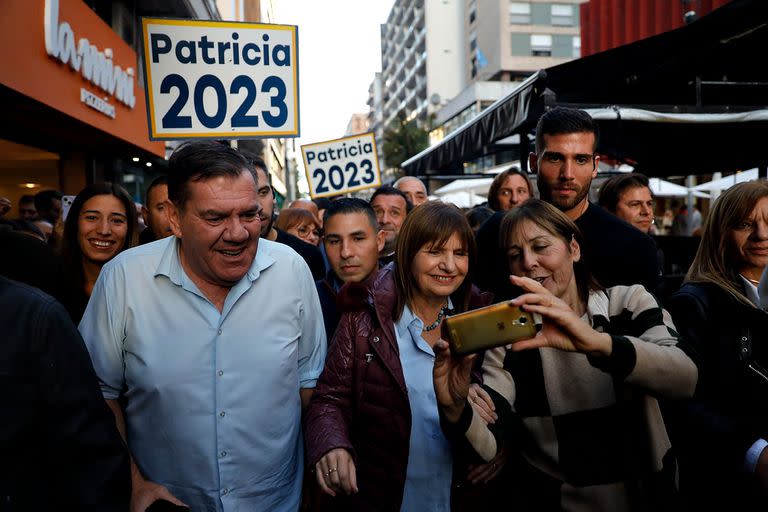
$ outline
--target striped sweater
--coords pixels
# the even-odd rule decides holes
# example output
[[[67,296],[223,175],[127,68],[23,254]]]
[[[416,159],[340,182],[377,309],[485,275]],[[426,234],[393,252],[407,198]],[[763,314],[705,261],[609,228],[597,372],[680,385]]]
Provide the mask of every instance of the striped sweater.
[[[546,348],[515,353],[502,347],[486,352],[483,368],[484,384],[496,403],[499,420],[489,427],[471,407],[466,407],[458,424],[448,427],[455,434],[461,432],[480,456],[487,460],[494,456],[501,441],[506,441],[522,455],[522,471],[512,484],[516,489],[509,499],[515,510],[526,510],[526,504],[537,510],[598,511],[659,510],[673,507],[675,492],[675,468],[669,440],[656,398],[683,399],[692,396],[697,382],[697,367],[685,352],[669,315],[641,285],[613,287],[590,295],[585,319],[595,330],[611,334],[613,344],[612,355],[603,358]]]

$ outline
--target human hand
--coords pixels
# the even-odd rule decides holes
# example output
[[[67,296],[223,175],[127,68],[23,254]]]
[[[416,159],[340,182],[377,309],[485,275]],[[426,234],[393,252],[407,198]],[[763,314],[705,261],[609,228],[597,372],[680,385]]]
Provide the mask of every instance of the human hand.
[[[348,495],[359,492],[356,480],[356,466],[349,452],[346,449],[340,448],[329,451],[315,464],[316,476],[318,483],[323,491],[332,496],[336,496],[336,492],[341,491]]]
[[[132,485],[132,491],[130,507],[130,512],[143,512],[154,502],[162,499],[179,506],[188,507],[187,505],[171,494],[165,486],[143,479],[139,480],[134,477]]]
[[[517,342],[512,344],[512,351],[543,347],[550,347],[565,351],[575,351],[590,354],[610,355],[612,348],[612,341],[610,335],[596,331],[579,317],[568,304],[555,296],[539,282],[526,277],[510,276],[512,284],[518,286],[527,292],[512,301],[510,305],[519,306],[525,311],[540,314],[544,319],[542,327],[535,337]]]
[[[473,382],[469,387],[468,394],[468,398],[472,406],[478,413],[483,420],[488,424],[494,423],[499,418],[495,412],[495,406],[489,394],[479,385]]]
[[[433,381],[438,405],[442,408],[445,418],[452,423],[457,422],[466,403],[469,391],[471,368],[477,354],[460,357],[453,356],[447,342],[441,339],[435,344],[434,349],[436,356],[433,371]]]
[[[508,455],[507,445],[505,443],[501,448],[495,457],[486,463],[477,465],[470,465],[467,480],[474,485],[484,484],[495,478],[501,472],[507,461]]]

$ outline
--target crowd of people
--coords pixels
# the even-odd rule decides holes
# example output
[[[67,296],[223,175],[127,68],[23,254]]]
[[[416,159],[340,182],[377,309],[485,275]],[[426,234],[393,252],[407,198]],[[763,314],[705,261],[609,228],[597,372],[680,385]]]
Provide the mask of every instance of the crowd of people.
[[[603,183],[597,205],[588,200],[598,163],[598,126],[585,111],[557,107],[540,117],[529,163],[537,185],[516,168],[498,174],[490,188],[487,208],[464,212],[451,204],[429,200],[422,180],[409,176],[377,189],[370,198],[297,199],[278,212],[268,170],[261,158],[210,140],[182,144],[168,160],[168,174],[151,183],[140,213],[125,190],[113,183],[92,183],[77,195],[62,220],[60,194],[50,191],[22,199],[21,219],[0,226],[0,328],[4,331],[0,360],[0,510],[260,511],[641,510],[753,509],[768,503],[768,350],[761,346],[768,329],[768,182],[736,184],[715,201],[700,229],[701,243],[682,287],[659,302],[661,256],[649,232],[653,225],[653,197],[646,177],[632,172]],[[535,337],[467,356],[452,353],[444,328],[446,317],[504,301],[544,319]]]

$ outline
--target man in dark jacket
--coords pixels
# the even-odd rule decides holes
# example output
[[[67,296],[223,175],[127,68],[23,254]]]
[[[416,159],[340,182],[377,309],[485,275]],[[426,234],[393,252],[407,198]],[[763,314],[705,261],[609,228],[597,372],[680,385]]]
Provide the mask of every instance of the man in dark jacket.
[[[364,200],[352,198],[343,198],[329,204],[324,216],[324,233],[323,244],[331,266],[325,278],[316,282],[324,318],[327,340],[331,342],[340,318],[336,303],[337,295],[343,284],[350,282],[359,283],[367,280],[378,268],[378,256],[384,245],[384,232],[379,229],[375,213],[372,207]]]
[[[586,243],[582,253],[600,284],[606,286],[641,284],[654,294],[658,293],[660,274],[655,243],[650,237],[589,201],[589,192],[592,181],[596,176],[600,157],[596,153],[598,142],[598,126],[587,112],[569,108],[557,107],[542,115],[536,129],[536,152],[529,155],[530,169],[537,174],[537,184],[541,199],[552,204],[573,220],[583,233]],[[506,299],[515,294],[509,283],[509,272],[505,248],[499,243],[499,231],[504,212],[497,212],[481,227],[477,235],[479,262],[476,283],[481,289],[492,291],[497,299]]]
[[[275,201],[274,194],[271,184],[271,179],[265,163],[260,157],[244,153],[251,162],[255,169],[259,185],[258,194],[258,199],[261,210],[259,214],[261,223],[260,237],[289,246],[301,256],[307,264],[315,280],[322,279],[325,274],[325,266],[321,252],[318,248],[288,233],[277,229],[274,225],[274,215]]]
[[[128,511],[131,486],[128,452],[117,430],[113,417],[101,395],[99,384],[83,341],[64,308],[50,296],[35,288],[0,277],[0,367],[0,505],[0,511],[66,510],[91,511]]]

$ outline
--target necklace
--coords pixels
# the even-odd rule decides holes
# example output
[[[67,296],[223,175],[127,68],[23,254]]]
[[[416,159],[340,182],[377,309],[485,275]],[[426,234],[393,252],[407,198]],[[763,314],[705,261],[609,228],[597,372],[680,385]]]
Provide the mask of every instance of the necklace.
[[[742,277],[751,283],[756,286],[758,286],[760,282],[759,280],[755,280],[745,276],[742,274],[740,274]]]
[[[443,319],[448,308],[447,302],[446,304],[442,306],[439,312],[436,320],[431,324],[423,328],[423,331],[429,332],[435,329],[439,326]]]

